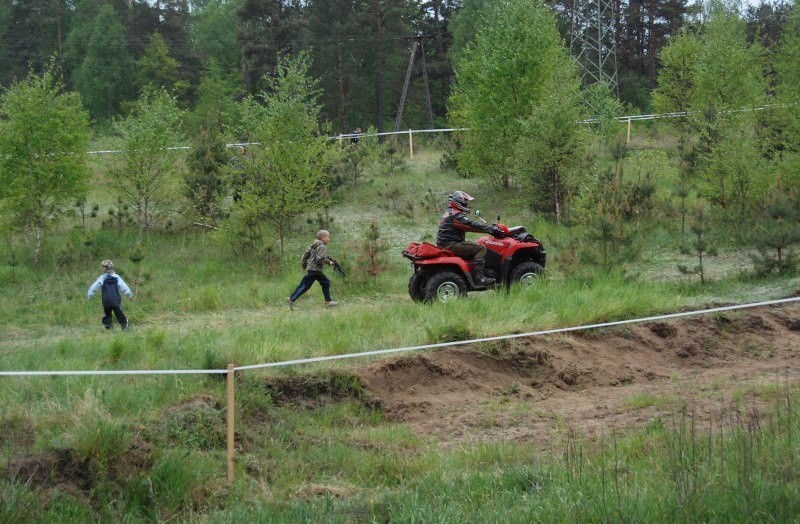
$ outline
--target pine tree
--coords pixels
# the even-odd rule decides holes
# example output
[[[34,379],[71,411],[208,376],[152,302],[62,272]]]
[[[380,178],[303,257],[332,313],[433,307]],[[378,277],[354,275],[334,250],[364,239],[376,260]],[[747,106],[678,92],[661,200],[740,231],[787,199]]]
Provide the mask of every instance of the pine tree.
[[[767,200],[762,212],[760,219],[752,231],[750,238],[758,253],[752,256],[756,273],[760,275],[767,275],[772,273],[785,274],[792,274],[800,264],[796,248],[800,243],[800,202],[797,191],[788,194],[784,188],[777,187]]]
[[[219,201],[225,191],[225,186],[223,178],[223,170],[230,156],[225,145],[218,120],[213,117],[213,112],[211,117],[203,126],[195,138],[187,159],[187,170],[184,175],[187,196],[192,203],[194,213],[207,227],[213,227],[220,215]]]
[[[122,103],[132,97],[131,81],[133,72],[133,61],[128,51],[123,29],[111,5],[105,5],[96,16],[92,24],[91,36],[87,44],[85,57],[76,72],[73,81],[91,115],[97,120],[107,121],[117,114]]]
[[[715,244],[708,239],[710,228],[709,218],[705,209],[705,205],[701,202],[695,209],[690,225],[691,239],[681,244],[680,251],[682,254],[695,257],[698,261],[697,265],[691,268],[682,264],[678,265],[679,271],[684,274],[691,274],[700,276],[701,285],[707,281],[705,262],[708,257],[717,255],[717,249]]]
[[[242,84],[241,71],[242,54],[236,40],[236,10],[240,0],[211,0],[193,13],[191,24],[192,49],[206,69],[208,63],[213,60],[219,68],[222,75],[227,76],[238,75],[238,84]]]
[[[242,0],[237,13],[237,41],[241,50],[245,90],[252,94],[258,93],[265,87],[264,82],[265,76],[274,74],[277,66],[276,56],[298,51],[297,39],[298,35],[295,25],[300,13],[299,2],[290,0]]]
[[[152,35],[143,56],[136,61],[136,85],[140,92],[164,89],[171,94],[177,95],[186,91],[187,87],[186,83],[179,80],[180,63],[170,55],[169,48],[165,39],[159,32]]]
[[[359,59],[361,49],[365,44],[362,28],[358,22],[358,2],[354,0],[311,1],[306,11],[308,30],[303,36],[305,45],[312,49],[312,71],[315,77],[319,78],[321,90],[322,115],[334,122],[339,132],[346,133],[360,125],[355,120],[354,97],[357,97],[356,86],[362,83],[357,78],[366,74]]]
[[[362,0],[359,4],[358,23],[363,28],[361,33],[363,42],[359,56],[360,62],[366,65],[366,83],[357,87],[371,94],[372,111],[366,105],[370,121],[374,121],[378,132],[386,131],[384,124],[386,118],[393,120],[396,115],[396,110],[401,94],[400,88],[407,65],[409,44],[404,40],[410,33],[409,21],[413,11],[409,0]]]
[[[56,57],[56,69],[60,68],[64,52],[64,41],[68,32],[70,19],[72,13],[71,4],[68,0],[36,0],[14,1],[6,0],[0,10],[0,44],[2,51],[2,67],[0,67],[0,85],[10,85],[13,80],[24,79],[30,70],[39,73],[48,68],[51,60]]]

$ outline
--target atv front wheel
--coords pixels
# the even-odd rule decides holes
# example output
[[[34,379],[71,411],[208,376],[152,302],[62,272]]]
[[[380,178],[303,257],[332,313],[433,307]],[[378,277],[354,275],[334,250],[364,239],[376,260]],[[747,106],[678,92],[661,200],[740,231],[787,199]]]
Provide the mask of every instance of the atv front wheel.
[[[455,273],[448,271],[432,274],[424,286],[424,292],[425,300],[432,301],[447,302],[458,299],[460,297],[465,296],[467,291],[466,284],[463,278]]]
[[[519,285],[524,288],[529,287],[540,279],[544,269],[539,263],[528,261],[519,264],[512,270],[509,279],[510,283]]]
[[[420,272],[416,272],[410,278],[408,286],[408,291],[411,298],[414,302],[421,302],[425,300],[424,289],[428,274]]]

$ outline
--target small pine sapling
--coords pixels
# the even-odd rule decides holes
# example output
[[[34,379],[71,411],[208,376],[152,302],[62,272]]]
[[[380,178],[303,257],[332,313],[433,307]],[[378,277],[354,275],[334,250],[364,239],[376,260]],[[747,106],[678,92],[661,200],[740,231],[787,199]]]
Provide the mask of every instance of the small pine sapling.
[[[223,172],[230,160],[224,138],[219,130],[220,124],[212,120],[205,123],[199,134],[195,139],[187,157],[187,169],[183,172],[184,192],[191,203],[191,217],[195,224],[206,229],[213,229],[221,215],[220,206],[220,201],[224,194],[226,188],[224,183]]]
[[[679,270],[682,274],[694,274],[700,277],[701,284],[705,284],[706,280],[706,272],[704,260],[708,257],[717,255],[717,247],[708,239],[709,227],[709,219],[704,209],[704,205],[701,202],[690,219],[690,231],[692,235],[692,239],[688,242],[681,243],[680,251],[682,254],[692,256],[697,258],[698,264],[692,268],[682,264],[677,265]]]
[[[391,188],[385,183],[386,188],[385,191],[377,191],[377,195],[380,199],[389,203],[389,205],[381,204],[380,206],[386,209],[390,209],[392,211],[397,211],[400,200],[402,193],[400,189],[396,187],[395,188]]]
[[[435,213],[439,211],[443,204],[442,202],[443,200],[441,196],[436,194],[430,187],[427,191],[423,196],[420,201],[420,205],[423,210],[428,211]]]
[[[318,211],[315,217],[310,217],[306,219],[307,224],[314,226],[318,230],[325,229],[330,230],[336,218],[330,214],[330,208],[328,205],[324,205],[322,212]]]
[[[8,266],[11,267],[12,272],[11,277],[11,282],[17,283],[16,272],[16,268],[19,264],[19,260],[16,255],[16,251],[12,245],[10,238],[7,237],[6,240],[7,241],[9,257],[7,261]]]
[[[361,245],[361,253],[358,259],[359,263],[366,269],[366,272],[374,278],[380,273],[384,271],[386,267],[382,260],[382,255],[389,247],[386,241],[381,238],[380,228],[376,222],[371,222],[369,226],[366,230]]]
[[[582,250],[581,258],[598,263],[607,268],[622,265],[636,259],[641,248],[639,233],[641,229],[630,220],[631,201],[630,188],[624,186],[621,175],[609,170],[598,176],[595,189],[592,196],[581,202],[580,217],[587,226],[587,238],[592,246]]]
[[[87,206],[87,201],[85,197],[81,196],[76,201],[74,206],[76,210],[76,213],[80,216],[81,220],[81,228],[85,229],[85,222],[87,215],[92,218],[96,217],[99,210],[99,205],[94,202],[91,206]]]
[[[108,222],[104,222],[104,225],[113,226],[120,230],[126,225],[132,224],[133,218],[129,210],[129,206],[123,202],[121,197],[117,199],[117,207],[109,209],[108,213],[110,217]]]
[[[677,211],[679,212],[681,221],[680,229],[680,233],[685,235],[686,225],[686,219],[689,208],[688,209],[687,199],[690,193],[690,188],[685,173],[681,170],[679,176],[675,179],[674,195],[677,200]]]
[[[798,212],[798,203],[777,188],[767,201],[763,213],[763,219],[756,225],[751,234],[751,242],[758,251],[752,258],[756,274],[763,276],[773,273],[782,274],[788,274],[796,270],[800,262],[794,249],[796,245],[800,244],[800,212]]]

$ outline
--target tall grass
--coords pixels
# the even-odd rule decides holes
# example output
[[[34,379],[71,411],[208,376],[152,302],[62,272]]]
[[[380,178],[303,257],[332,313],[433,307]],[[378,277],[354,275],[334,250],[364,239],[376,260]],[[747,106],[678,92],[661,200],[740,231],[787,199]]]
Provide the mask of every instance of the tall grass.
[[[631,435],[607,434],[598,441],[585,441],[571,432],[548,453],[538,451],[525,443],[502,443],[462,448],[444,453],[427,447],[381,474],[393,476],[391,482],[377,478],[362,479],[355,475],[329,477],[329,458],[314,457],[314,465],[321,465],[316,474],[292,470],[309,481],[327,482],[331,489],[310,500],[294,500],[245,508],[231,508],[212,515],[211,522],[231,522],[235,520],[329,522],[560,522],[793,521],[800,510],[800,448],[797,439],[800,423],[793,405],[798,397],[783,396],[772,413],[732,417],[701,430],[693,412],[679,409],[669,420],[654,422],[649,428]],[[378,467],[362,452],[351,466],[334,471],[356,472],[363,466]],[[353,485],[357,486],[343,499],[332,499],[336,485]],[[319,449],[338,457],[345,448],[327,445]],[[415,474],[404,474],[410,465]]]
[[[497,291],[477,294],[455,304],[416,304],[402,296],[403,276],[397,278],[397,289],[388,291],[377,299],[350,297],[340,290],[343,305],[333,310],[326,309],[314,296],[301,299],[291,313],[285,306],[285,296],[290,284],[279,290],[272,290],[270,299],[254,307],[247,307],[252,299],[245,294],[208,287],[189,289],[165,290],[160,303],[139,306],[139,302],[126,302],[124,306],[133,326],[130,332],[104,332],[99,325],[99,304],[86,304],[85,298],[73,298],[72,324],[67,326],[39,324],[17,326],[0,340],[0,362],[5,369],[178,368],[200,369],[209,351],[241,364],[247,364],[422,344],[442,341],[436,333],[461,332],[455,340],[630,318],[655,312],[675,310],[685,300],[681,290],[648,283],[626,282],[616,276],[608,275],[589,281],[578,279],[547,280],[528,290]],[[166,311],[161,302],[192,303],[188,311]]]
[[[53,439],[48,446],[68,447],[89,461],[93,486],[88,503],[68,491],[42,505],[25,478],[0,481],[3,496],[0,513],[13,523],[23,514],[27,522],[48,521],[58,512],[87,518],[136,521],[164,520],[225,522],[242,521],[275,522],[421,522],[684,521],[792,521],[800,510],[800,419],[796,406],[799,393],[793,384],[783,380],[767,388],[769,404],[765,411],[755,409],[756,392],[723,406],[724,417],[702,422],[689,401],[676,400],[674,414],[654,420],[646,429],[629,434],[611,432],[590,441],[569,428],[555,433],[549,452],[524,441],[483,442],[445,450],[434,440],[420,439],[403,426],[386,422],[381,413],[353,400],[304,409],[267,402],[253,380],[241,384],[238,480],[231,490],[224,488],[222,414],[201,406],[199,411],[169,411],[159,416],[110,417],[120,403],[103,397],[108,391],[94,387],[80,397],[72,397],[59,416],[35,417],[44,425],[72,424],[70,440]],[[137,439],[159,445],[151,466],[120,475],[134,431],[141,434]],[[222,384],[204,388],[222,398]],[[154,406],[161,390],[152,394],[150,407]]]
[[[0,521],[143,521],[378,522],[684,520],[737,520],[735,510],[755,521],[773,514],[788,521],[798,508],[797,416],[788,391],[775,389],[775,411],[769,418],[734,418],[703,433],[684,412],[637,435],[608,435],[599,442],[582,441],[577,435],[555,444],[553,453],[543,453],[528,443],[489,443],[449,450],[412,434],[406,426],[386,423],[381,413],[354,401],[307,409],[280,407],[259,382],[264,375],[299,372],[299,368],[246,373],[237,387],[239,461],[236,484],[228,489],[219,473],[225,452],[220,431],[223,412],[213,402],[190,409],[183,406],[198,398],[224,399],[224,383],[209,376],[55,377],[3,378],[0,399],[0,469],[21,456],[66,449],[90,468],[92,487],[78,494],[58,490],[44,502],[26,478],[0,480]],[[289,239],[285,265],[274,267],[253,256],[232,256],[206,235],[190,233],[138,233],[98,227],[98,223],[52,238],[42,268],[10,262],[23,248],[0,242],[0,369],[221,369],[228,363],[251,364],[483,337],[637,317],[705,303],[780,296],[797,286],[796,280],[756,281],[728,278],[703,287],[689,281],[664,278],[632,278],[619,271],[573,274],[559,266],[560,253],[569,243],[573,231],[540,221],[520,202],[438,168],[433,156],[423,154],[407,169],[391,178],[340,189],[335,195],[332,252],[356,271],[354,254],[364,222],[378,217],[392,249],[386,256],[387,271],[370,281],[332,276],[334,297],[343,303],[336,309],[324,308],[319,288],[311,289],[290,313],[284,301],[302,275],[297,262],[316,225],[300,225]],[[500,210],[504,222],[527,225],[549,248],[549,276],[533,288],[475,293],[453,304],[415,304],[406,295],[410,268],[399,252],[406,243],[434,232],[439,215],[423,208],[419,200],[429,186],[443,195],[456,187],[485,197],[480,205],[488,217]],[[99,297],[88,303],[84,294],[104,258],[111,258],[138,296],[122,302],[133,328],[127,332],[102,330]],[[376,187],[401,190],[407,214],[374,205]],[[144,442],[150,446],[148,460],[123,471],[116,469]],[[135,243],[141,242],[145,257],[138,267],[127,257]],[[646,263],[664,273],[671,262],[660,262],[663,246]],[[640,397],[629,401],[633,407],[664,400]],[[313,366],[325,373],[331,366]]]

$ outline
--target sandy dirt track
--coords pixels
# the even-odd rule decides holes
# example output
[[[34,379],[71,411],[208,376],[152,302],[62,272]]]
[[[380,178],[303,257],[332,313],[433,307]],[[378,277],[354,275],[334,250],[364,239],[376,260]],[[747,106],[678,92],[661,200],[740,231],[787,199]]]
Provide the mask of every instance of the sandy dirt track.
[[[568,431],[589,439],[646,425],[658,418],[689,409],[697,422],[711,424],[730,413],[743,398],[755,408],[768,401],[762,392],[779,389],[796,391],[800,372],[800,305],[791,304],[590,331],[577,334],[545,336],[491,343],[480,347],[458,347],[382,361],[357,370],[372,401],[383,408],[388,419],[408,424],[415,432],[435,437],[447,446],[482,440],[520,440],[536,442],[544,448],[552,446],[554,433]]]

